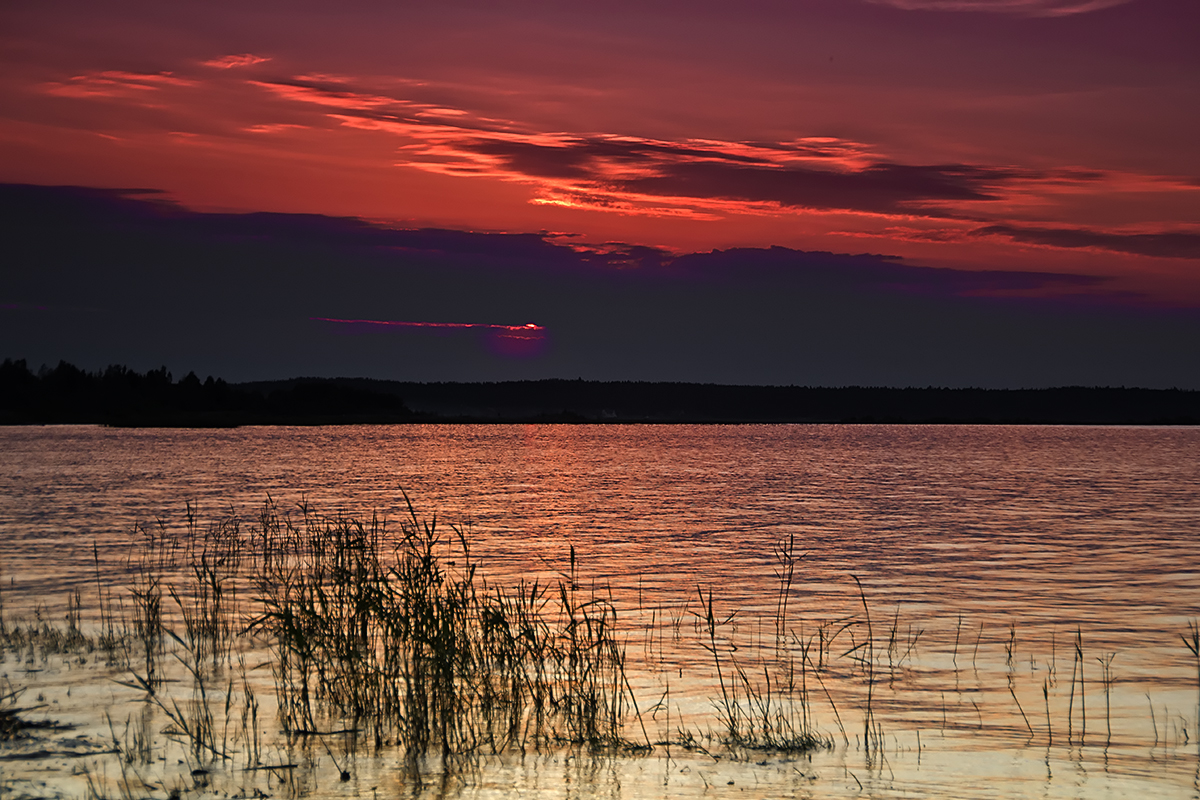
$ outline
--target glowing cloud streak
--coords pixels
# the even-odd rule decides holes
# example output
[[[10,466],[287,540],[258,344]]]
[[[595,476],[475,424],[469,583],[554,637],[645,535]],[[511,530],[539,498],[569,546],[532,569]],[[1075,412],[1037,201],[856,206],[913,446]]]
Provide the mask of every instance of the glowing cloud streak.
[[[484,346],[493,354],[507,358],[526,358],[538,356],[544,351],[547,343],[546,328],[532,323],[521,325],[507,325],[483,323],[457,323],[331,318],[309,317],[313,321],[333,324],[355,330],[431,329],[436,330],[462,330],[477,331],[484,334]]]
[[[523,336],[538,336],[545,333],[545,328],[532,323],[518,326],[483,323],[459,323],[403,321],[310,317],[314,321],[353,325],[376,326],[407,328],[477,329],[493,331],[504,335]]]
[[[43,84],[42,88],[48,94],[65,97],[82,98],[102,97],[119,98],[132,98],[141,93],[158,91],[166,88],[195,86],[198,82],[177,76],[170,72],[148,73],[138,73],[110,70],[73,76],[68,81]]]
[[[203,66],[224,69],[240,68],[252,66],[272,60],[268,57],[264,57],[246,53],[247,54],[229,55],[202,62]]]

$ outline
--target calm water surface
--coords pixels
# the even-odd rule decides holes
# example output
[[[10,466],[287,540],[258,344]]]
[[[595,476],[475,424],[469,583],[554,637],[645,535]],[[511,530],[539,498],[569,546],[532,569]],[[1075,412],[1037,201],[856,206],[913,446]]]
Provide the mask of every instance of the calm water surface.
[[[677,753],[586,765],[562,755],[484,763],[474,778],[451,788],[455,797],[500,796],[517,792],[548,796],[917,796],[954,797],[1199,796],[1196,665],[1179,636],[1200,613],[1200,429],[930,426],[395,426],[340,428],[246,428],[226,431],[116,430],[92,427],[0,428],[0,562],[10,616],[35,597],[49,617],[59,611],[69,588],[95,586],[97,552],[107,580],[119,574],[143,527],[178,526],[188,503],[204,518],[251,517],[268,495],[287,509],[305,501],[320,512],[403,517],[406,491],[421,515],[468,526],[493,578],[560,574],[574,545],[585,574],[610,590],[631,623],[630,662],[647,653],[632,680],[649,708],[673,673],[676,719],[701,720],[714,690],[703,649],[683,641],[658,650],[642,644],[690,626],[698,587],[712,591],[720,608],[739,613],[728,634],[730,644],[755,642],[776,599],[774,547],[793,536],[803,555],[791,601],[801,610],[795,642],[814,636],[821,624],[862,614],[859,577],[881,639],[896,631],[873,697],[885,739],[884,761],[866,757],[860,743],[865,682],[849,679],[829,688],[814,712],[838,746],[803,760],[721,761]],[[1082,648],[1088,721],[1083,742],[1066,736],[1067,714],[1079,726],[1072,674],[1077,631]],[[353,785],[315,787],[316,793],[364,795],[389,783],[387,764],[363,764]],[[1106,706],[1101,660],[1112,656]]]

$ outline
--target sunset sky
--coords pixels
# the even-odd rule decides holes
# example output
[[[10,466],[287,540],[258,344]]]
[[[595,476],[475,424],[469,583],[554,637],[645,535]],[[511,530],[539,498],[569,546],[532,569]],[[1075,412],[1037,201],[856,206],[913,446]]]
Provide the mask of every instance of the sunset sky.
[[[437,228],[453,246],[341,239],[308,267],[336,282],[349,260],[390,256],[400,269],[444,272],[471,234],[471,270],[512,271],[511,285],[546,294],[538,304],[494,289],[471,272],[454,285],[421,280],[423,303],[381,303],[379,293],[405,287],[355,274],[325,308],[316,295],[270,312],[329,344],[310,360],[277,349],[242,358],[175,337],[168,320],[107,341],[72,327],[82,308],[69,285],[85,248],[50,256],[30,243],[0,286],[3,357],[149,365],[153,359],[236,378],[283,377],[293,371],[418,379],[574,377],[822,383],[1050,385],[1077,382],[1200,386],[1200,275],[1200,3],[1190,0],[817,0],[729,3],[66,2],[17,0],[0,5],[0,183],[154,191],[96,194],[140,219],[176,219],[334,225],[369,236]],[[871,308],[860,329],[883,338],[898,327],[912,334],[894,359],[830,334],[823,358],[856,360],[863,368],[803,369],[781,293],[796,293],[796,307],[830,307],[800,272],[819,268],[858,288],[839,290],[836,318]],[[718,265],[727,307],[728,336],[708,341],[721,320],[687,311],[698,281],[686,265]],[[657,304],[616,337],[597,305],[578,299],[592,280],[616,287],[608,303]],[[467,359],[446,351],[447,324],[493,343]],[[969,356],[971,347],[1005,365],[1055,352],[1054,360],[990,373]],[[62,239],[64,218],[47,199],[44,217],[20,225]],[[204,282],[205,268],[158,257],[154,269]],[[913,308],[911,280],[937,286],[936,307]],[[93,263],[127,264],[125,238]],[[942,314],[941,338],[908,330]],[[515,240],[534,242],[537,259],[510,253]],[[985,331],[954,327],[979,324],[981,302],[994,317]],[[713,355],[713,341],[731,342],[729,353]],[[689,349],[663,333],[704,342]],[[227,257],[258,264],[244,248]],[[14,193],[5,208],[31,208]],[[130,343],[155,338],[159,350]]]

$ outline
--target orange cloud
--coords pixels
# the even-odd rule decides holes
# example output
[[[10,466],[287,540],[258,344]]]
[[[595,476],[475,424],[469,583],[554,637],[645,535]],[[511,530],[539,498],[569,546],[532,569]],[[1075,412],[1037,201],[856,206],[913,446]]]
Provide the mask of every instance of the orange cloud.
[[[272,60],[268,57],[259,56],[247,53],[248,54],[228,55],[202,62],[202,66],[224,69],[242,68],[256,65]]]
[[[310,104],[332,107],[345,110],[371,110],[391,106],[409,105],[393,98],[343,90],[339,90],[297,83],[289,83],[250,81],[251,84],[265,89],[282,98]]]
[[[261,124],[243,127],[242,130],[249,133],[262,134],[272,134],[279,133],[291,130],[305,130],[309,126],[291,123],[276,123],[272,124]]]
[[[961,220],[966,223],[1007,224],[1020,218],[1050,220],[1069,207],[1102,195],[1111,199],[1140,192],[1195,192],[1194,182],[1158,176],[1132,175],[1073,167],[1038,169],[980,164],[904,164],[889,159],[869,144],[833,137],[800,137],[786,141],[737,141],[691,138],[671,140],[603,133],[586,134],[537,130],[515,121],[487,117],[445,104],[419,102],[380,91],[362,91],[353,77],[306,74],[284,81],[254,83],[281,99],[313,108],[342,127],[393,135],[397,140],[397,165],[446,176],[482,178],[529,185],[532,205],[662,218],[716,220],[731,216],[777,217],[790,214],[846,213],[904,224],[916,220]],[[900,235],[902,241],[969,241],[970,235],[959,233]]]
[[[43,92],[64,97],[83,98],[99,97],[118,98],[132,98],[148,92],[152,92],[171,87],[186,87],[196,85],[196,81],[176,76],[170,72],[148,73],[138,73],[119,71],[103,71],[89,73],[72,77],[64,82],[51,82],[42,85]]]
[[[647,137],[614,133],[547,130],[447,101],[448,90],[398,78],[365,79],[342,75],[312,73],[277,79],[212,76],[199,80],[167,72],[97,71],[42,85],[43,92],[64,97],[106,99],[171,109],[176,116],[161,120],[154,135],[180,142],[197,137],[191,125],[202,119],[204,141],[216,149],[240,147],[237,141],[294,131],[296,136],[271,141],[272,148],[309,147],[304,131],[321,132],[320,149],[312,158],[326,158],[338,141],[355,142],[337,129],[381,133],[362,164],[399,166],[441,176],[477,178],[528,187],[519,197],[534,206],[679,221],[715,221],[738,217],[749,226],[752,218],[813,222],[819,215],[841,215],[838,231],[814,222],[805,230],[821,235],[885,238],[896,242],[970,245],[982,239],[1070,251],[1092,250],[1195,259],[1188,228],[1200,184],[1192,177],[1152,175],[1077,167],[1038,168],[980,163],[905,163],[869,143],[829,136],[797,137],[781,141]],[[217,98],[241,115],[235,124],[221,127],[202,114],[205,99]],[[229,70],[261,63],[267,58],[244,53],[203,63]],[[1095,220],[1124,211],[1126,232],[1103,237]]]

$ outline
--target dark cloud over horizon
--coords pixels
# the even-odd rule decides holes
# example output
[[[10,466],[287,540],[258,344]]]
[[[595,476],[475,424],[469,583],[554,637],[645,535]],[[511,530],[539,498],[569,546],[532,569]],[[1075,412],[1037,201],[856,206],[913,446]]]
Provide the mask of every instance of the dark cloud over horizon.
[[[1200,388],[1200,317],[1196,312],[1153,308],[1139,299],[1106,291],[1106,280],[1095,276],[1003,270],[969,271],[911,265],[887,256],[804,252],[785,248],[739,249],[676,256],[648,247],[566,245],[547,235],[391,229],[356,219],[314,215],[198,213],[172,205],[150,193],[8,185],[0,188],[5,269],[0,284],[0,357],[25,358],[34,364],[65,359],[92,370],[116,362],[143,369],[161,364],[234,380],[337,375],[419,380],[492,380],[552,377],[760,384],[1029,387],[1073,384]],[[494,332],[531,324],[539,326],[539,347],[497,348]],[[329,320],[405,323],[340,325]]]
[[[1146,233],[1120,233],[1071,228],[1051,228],[1027,226],[993,225],[978,229],[975,233],[984,236],[991,235],[1008,237],[1016,241],[1061,248],[1087,248],[1165,258],[1200,259],[1200,233],[1185,231]]]

